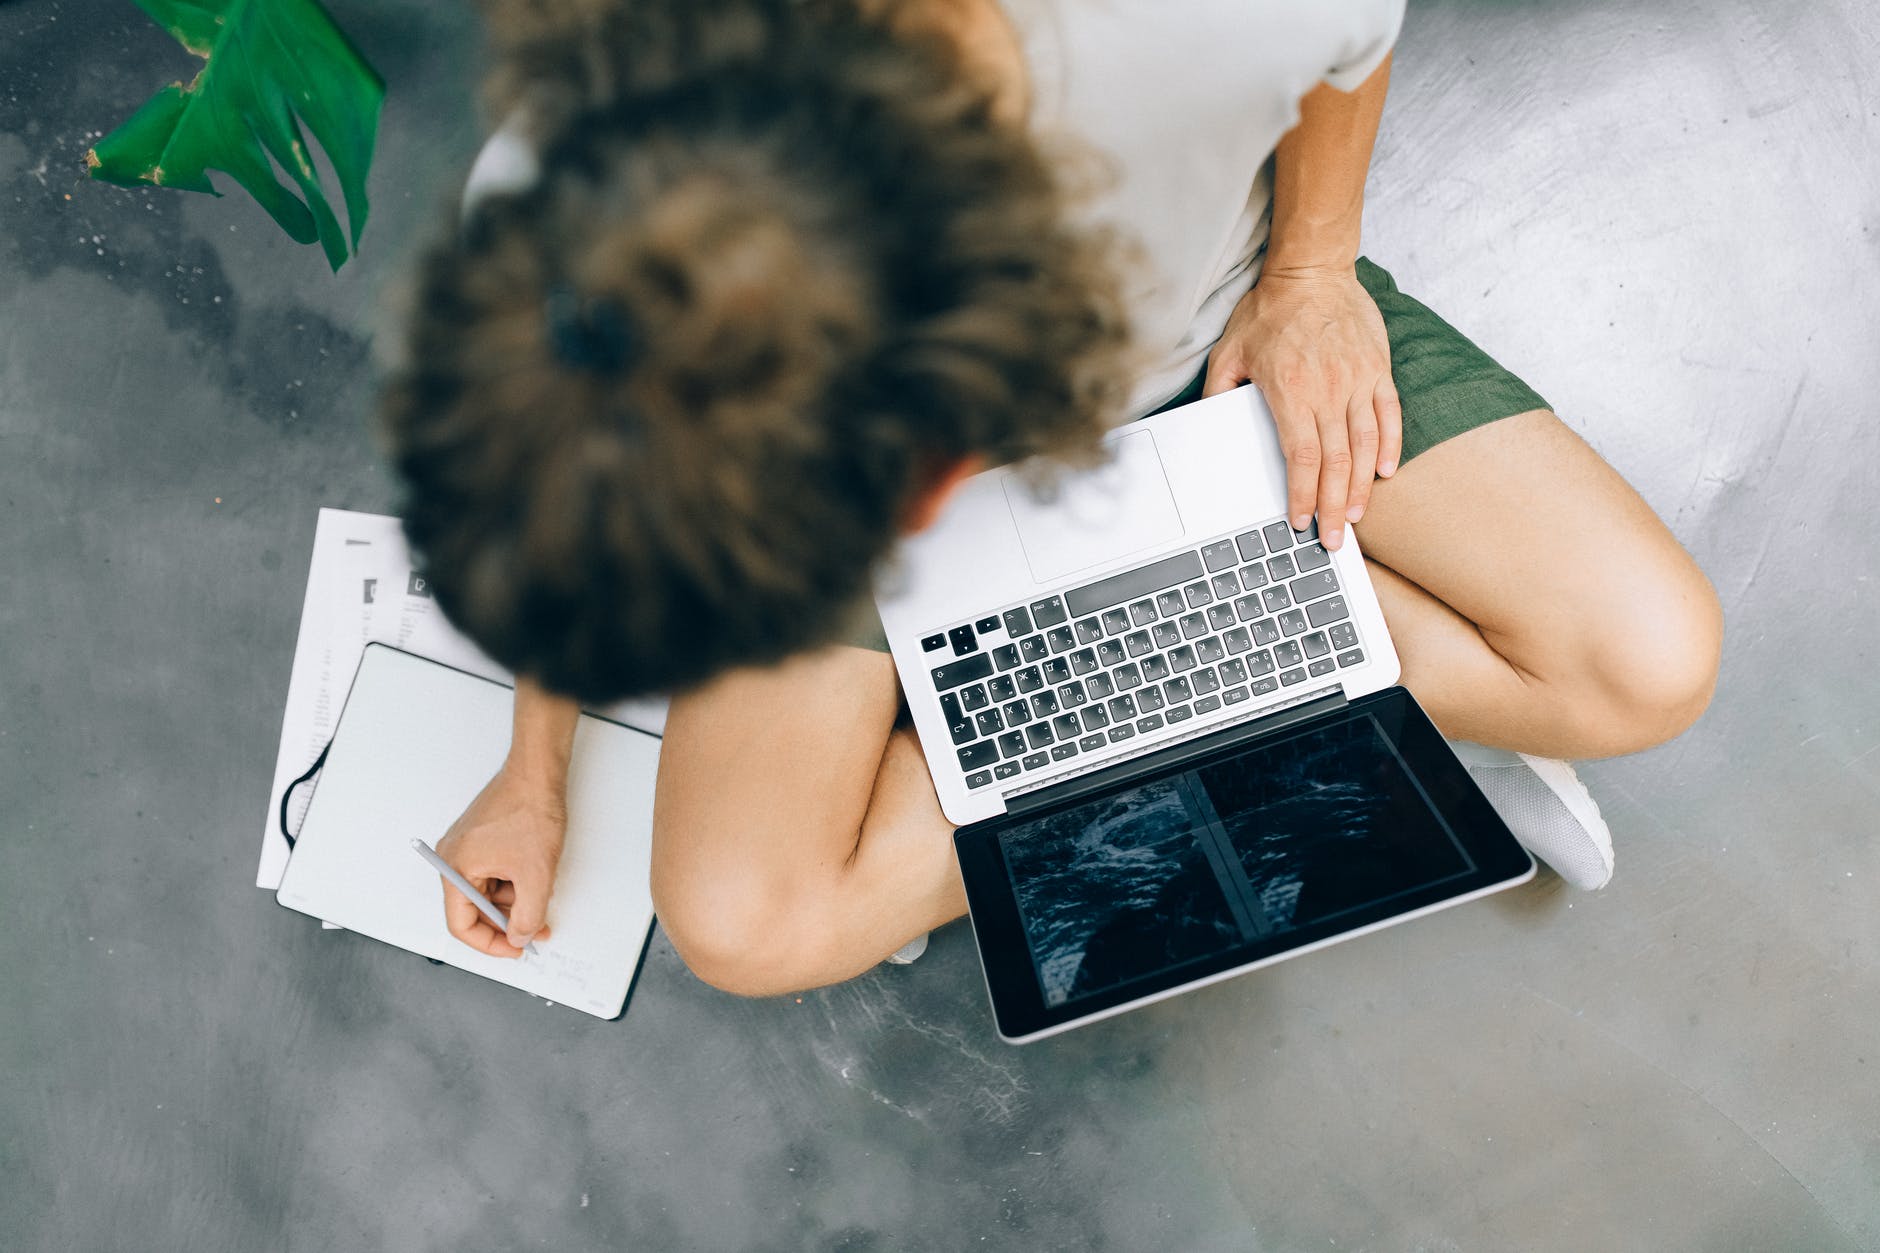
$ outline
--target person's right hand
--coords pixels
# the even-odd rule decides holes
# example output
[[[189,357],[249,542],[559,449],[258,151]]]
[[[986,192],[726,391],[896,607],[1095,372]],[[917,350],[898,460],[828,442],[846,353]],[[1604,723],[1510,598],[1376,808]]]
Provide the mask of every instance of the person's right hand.
[[[548,938],[547,910],[566,831],[566,800],[564,791],[504,768],[494,776],[436,846],[436,851],[507,916],[510,925],[506,935],[487,920],[465,896],[447,882],[442,882],[446,922],[451,935],[468,945],[492,956],[516,958],[529,941]]]

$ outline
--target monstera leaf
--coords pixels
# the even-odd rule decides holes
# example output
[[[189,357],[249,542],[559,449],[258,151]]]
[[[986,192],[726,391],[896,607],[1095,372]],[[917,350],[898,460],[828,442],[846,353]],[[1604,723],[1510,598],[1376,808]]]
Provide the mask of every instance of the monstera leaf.
[[[302,243],[320,242],[335,271],[357,245],[368,211],[365,188],[385,86],[315,0],[137,0],[138,4],[205,64],[191,84],[174,83],[161,91],[87,154],[92,177],[123,185],[155,185],[218,195],[206,173],[222,170],[244,187],[291,237]],[[350,233],[343,230],[326,199],[302,129],[303,122],[322,148],[343,192]],[[285,174],[299,194],[278,179],[276,167]]]

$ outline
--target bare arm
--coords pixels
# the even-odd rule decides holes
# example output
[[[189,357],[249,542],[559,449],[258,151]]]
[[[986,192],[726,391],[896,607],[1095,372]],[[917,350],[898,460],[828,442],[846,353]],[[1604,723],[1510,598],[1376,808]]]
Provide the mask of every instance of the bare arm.
[[[1359,254],[1364,189],[1389,82],[1391,61],[1388,57],[1354,92],[1346,93],[1322,83],[1301,99],[1299,123],[1282,138],[1276,150],[1273,217],[1264,274],[1349,270]]]
[[[558,792],[565,791],[574,735],[580,712],[577,701],[552,694],[527,678],[520,678],[516,685],[511,747],[504,768]]]
[[[442,884],[446,922],[452,935],[472,947],[494,956],[515,957],[532,938],[548,939],[547,912],[566,829],[566,787],[574,734],[580,713],[577,702],[553,695],[525,678],[517,682],[510,751],[503,765],[437,846],[439,853],[509,916],[507,936],[488,922],[466,898],[447,883]]]
[[[1262,277],[1235,310],[1210,358],[1205,393],[1216,394],[1250,380],[1260,386],[1272,410],[1288,464],[1288,511],[1295,528],[1316,514],[1328,549],[1341,546],[1346,523],[1358,521],[1368,504],[1374,478],[1394,474],[1401,451],[1401,410],[1391,374],[1388,339],[1375,304],[1356,278],[1365,182],[1391,69],[1388,57],[1357,90],[1348,94],[1322,83],[1302,99],[1300,121],[1276,148],[1273,222]]]

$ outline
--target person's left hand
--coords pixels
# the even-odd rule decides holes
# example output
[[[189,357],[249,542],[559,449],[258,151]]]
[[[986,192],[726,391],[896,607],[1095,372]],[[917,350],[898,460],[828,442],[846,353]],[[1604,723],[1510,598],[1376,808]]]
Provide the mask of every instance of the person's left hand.
[[[1346,523],[1358,521],[1369,502],[1374,479],[1394,474],[1403,446],[1401,408],[1391,375],[1389,345],[1381,314],[1351,268],[1266,270],[1252,290],[1240,301],[1209,358],[1203,394],[1210,397],[1250,380],[1259,386],[1273,413],[1287,464],[1289,521],[1302,531],[1316,512],[1323,546],[1335,550],[1342,545]]]

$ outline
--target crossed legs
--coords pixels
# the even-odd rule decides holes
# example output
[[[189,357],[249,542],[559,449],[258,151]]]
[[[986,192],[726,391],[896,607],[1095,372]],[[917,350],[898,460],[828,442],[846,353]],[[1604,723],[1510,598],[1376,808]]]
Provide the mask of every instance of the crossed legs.
[[[1679,734],[1703,711],[1714,685],[1721,643],[1721,615],[1708,581],[1640,497],[1553,414],[1537,410],[1479,428],[1430,449],[1377,487],[1358,532],[1403,665],[1402,679],[1448,736],[1549,756],[1581,758],[1638,751]],[[839,981],[868,969],[915,935],[961,915],[966,908],[949,837],[915,736],[897,723],[899,689],[889,657],[837,646],[771,668],[736,671],[674,702],[664,742],[655,817],[653,897],[666,932],[695,974],[727,991],[762,996]]]

